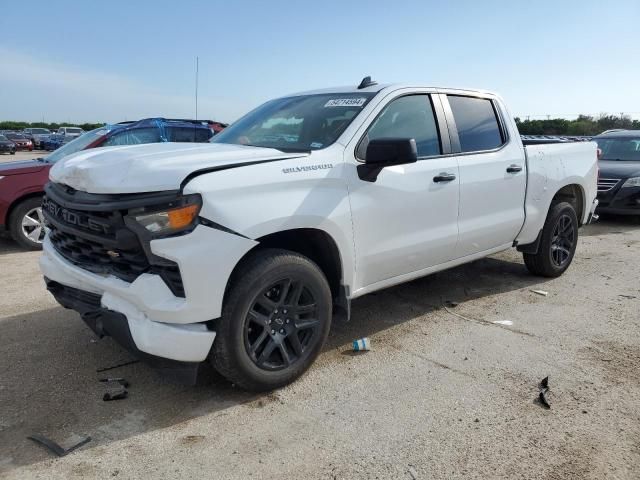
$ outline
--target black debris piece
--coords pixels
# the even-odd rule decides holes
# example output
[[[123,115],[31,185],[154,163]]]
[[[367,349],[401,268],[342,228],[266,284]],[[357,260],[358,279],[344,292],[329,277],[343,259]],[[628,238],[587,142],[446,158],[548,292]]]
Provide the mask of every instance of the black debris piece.
[[[124,389],[129,388],[130,384],[127,380],[121,377],[117,377],[115,378],[101,378],[100,377],[99,382],[106,383],[117,383],[126,388]]]
[[[132,360],[130,361],[129,361],[112,366],[96,369],[97,373],[100,373],[114,369],[126,366],[137,363],[140,361],[138,360]]]
[[[59,457],[65,456],[75,450],[91,441],[91,437],[87,436],[80,441],[74,445],[66,449],[62,447],[57,443],[43,436],[38,434],[34,434],[27,437],[29,439],[44,446]]]
[[[539,388],[538,403],[546,409],[550,409],[551,407],[547,399],[547,394],[550,390],[548,384],[549,377],[547,375],[539,384]]]
[[[128,392],[125,388],[121,390],[116,392],[109,392],[105,393],[103,397],[103,401],[110,401],[126,399],[128,396]]]

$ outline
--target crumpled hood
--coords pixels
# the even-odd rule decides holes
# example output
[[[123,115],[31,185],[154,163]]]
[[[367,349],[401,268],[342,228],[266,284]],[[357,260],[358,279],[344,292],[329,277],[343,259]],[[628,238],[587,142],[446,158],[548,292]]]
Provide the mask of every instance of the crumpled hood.
[[[221,166],[241,164],[264,160],[293,158],[305,155],[300,153],[287,153],[274,149],[227,144],[171,143],[158,143],[141,145],[88,149],[66,157],[55,164],[50,173],[50,179],[55,182],[67,185],[77,190],[93,193],[132,193],[171,190],[178,189],[185,178],[190,174],[198,170]]]

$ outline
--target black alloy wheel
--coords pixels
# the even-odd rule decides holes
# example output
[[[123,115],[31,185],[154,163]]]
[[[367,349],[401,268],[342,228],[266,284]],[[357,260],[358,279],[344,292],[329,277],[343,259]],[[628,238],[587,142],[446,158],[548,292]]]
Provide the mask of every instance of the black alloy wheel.
[[[291,366],[302,359],[319,333],[320,322],[317,318],[317,304],[312,291],[302,278],[287,277],[266,288],[255,298],[252,306],[245,320],[245,347],[249,356],[259,368],[267,370],[279,370]]]
[[[562,214],[558,219],[554,228],[551,241],[551,257],[552,261],[556,267],[561,268],[565,266],[570,259],[576,237],[576,233],[573,222],[570,216],[566,214]]]

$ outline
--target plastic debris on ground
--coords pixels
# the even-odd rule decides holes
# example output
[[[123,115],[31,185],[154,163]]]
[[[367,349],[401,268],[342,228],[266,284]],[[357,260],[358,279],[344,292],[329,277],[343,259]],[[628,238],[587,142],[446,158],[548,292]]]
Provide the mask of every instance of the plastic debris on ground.
[[[493,324],[497,324],[502,325],[511,326],[513,325],[513,321],[509,320],[495,320],[497,321],[492,321]]]
[[[540,290],[532,289],[531,292],[535,293],[542,296],[547,296],[548,294],[548,292],[543,290]]]
[[[44,435],[35,434],[27,437],[29,439],[44,446],[59,457],[62,457],[68,454],[82,446],[91,441],[91,437],[87,436],[82,438],[80,441],[66,449],[64,448],[54,441],[43,436]]]
[[[547,375],[539,384],[539,388],[538,403],[546,409],[550,409],[551,407],[548,401],[548,394],[550,390],[548,385],[548,381],[549,377]]]
[[[354,352],[363,351],[368,351],[371,349],[370,346],[370,341],[367,337],[363,337],[352,342],[353,350]]]

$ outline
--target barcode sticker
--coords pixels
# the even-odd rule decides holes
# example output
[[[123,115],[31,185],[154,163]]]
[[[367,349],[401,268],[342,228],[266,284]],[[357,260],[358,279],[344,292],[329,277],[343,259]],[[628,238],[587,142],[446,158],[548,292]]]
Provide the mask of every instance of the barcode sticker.
[[[366,101],[366,98],[340,98],[336,99],[332,99],[327,102],[323,107],[339,107],[354,106],[359,107],[363,106]]]

